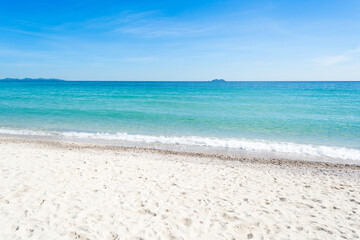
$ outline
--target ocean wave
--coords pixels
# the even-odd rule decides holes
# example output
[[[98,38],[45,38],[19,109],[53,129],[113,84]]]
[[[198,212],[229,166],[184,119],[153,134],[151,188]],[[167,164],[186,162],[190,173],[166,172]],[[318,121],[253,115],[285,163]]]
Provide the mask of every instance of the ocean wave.
[[[198,146],[235,149],[247,151],[259,151],[280,153],[308,155],[318,157],[324,157],[348,160],[353,160],[360,161],[360,150],[351,148],[327,146],[304,144],[300,144],[289,142],[279,142],[260,140],[237,139],[208,137],[188,136],[177,137],[175,136],[162,136],[140,135],[136,135],[124,133],[114,133],[116,134],[107,133],[68,132],[44,131],[25,130],[5,129],[0,129],[0,134],[15,135],[44,136],[42,137],[62,137],[68,139],[88,139],[101,140],[124,141],[153,144],[168,144],[192,146]]]

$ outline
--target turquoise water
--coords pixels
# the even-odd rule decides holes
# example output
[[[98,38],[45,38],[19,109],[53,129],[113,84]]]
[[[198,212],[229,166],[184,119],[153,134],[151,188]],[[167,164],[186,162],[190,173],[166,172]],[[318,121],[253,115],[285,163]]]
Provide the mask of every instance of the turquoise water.
[[[358,159],[360,147],[360,82],[228,82],[222,83],[200,82],[67,82],[0,82],[0,134],[53,134],[76,138],[87,138],[169,143],[256,150],[293,152],[340,158]]]

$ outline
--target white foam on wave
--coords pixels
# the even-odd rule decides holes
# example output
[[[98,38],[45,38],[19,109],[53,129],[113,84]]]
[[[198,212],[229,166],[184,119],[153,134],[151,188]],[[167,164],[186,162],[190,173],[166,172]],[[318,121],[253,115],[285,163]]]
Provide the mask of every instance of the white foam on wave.
[[[198,146],[235,149],[247,151],[260,151],[280,153],[308,155],[316,157],[324,157],[348,160],[360,161],[360,150],[342,147],[325,146],[305,144],[300,144],[289,142],[279,142],[260,140],[237,139],[189,136],[178,137],[174,136],[162,136],[140,135],[135,135],[124,133],[118,133],[114,134],[106,133],[67,132],[51,132],[27,130],[22,130],[6,129],[0,128],[0,134],[17,135],[44,136],[52,136],[61,137],[69,139],[92,139],[118,141],[126,141],[151,144],[155,143],[164,144],[184,145],[189,146]]]
[[[12,129],[0,128],[0,134],[13,135],[21,135],[38,136],[51,136],[58,135],[58,133],[56,132],[52,132],[38,131],[23,129]]]

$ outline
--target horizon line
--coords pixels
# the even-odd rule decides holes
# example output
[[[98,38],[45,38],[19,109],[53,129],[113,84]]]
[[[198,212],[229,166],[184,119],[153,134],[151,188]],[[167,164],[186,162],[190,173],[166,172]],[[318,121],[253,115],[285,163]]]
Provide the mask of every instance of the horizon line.
[[[88,80],[84,79],[82,80],[76,79],[78,80],[73,80],[57,78],[2,78],[0,81],[6,82],[9,81],[19,82],[24,81],[24,82],[28,81],[29,82],[33,81],[56,82],[56,81],[63,82],[213,82],[211,81],[216,80],[218,79],[206,80]],[[224,82],[359,82],[360,80],[224,80]]]

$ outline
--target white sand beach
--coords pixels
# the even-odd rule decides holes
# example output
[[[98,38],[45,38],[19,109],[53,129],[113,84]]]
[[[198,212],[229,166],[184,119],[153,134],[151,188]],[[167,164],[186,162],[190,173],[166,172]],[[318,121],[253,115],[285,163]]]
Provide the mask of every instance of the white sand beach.
[[[58,143],[10,138],[0,138],[0,239],[105,239],[109,240],[122,239],[356,239],[360,238],[360,168],[355,166],[336,166],[320,164],[285,163],[279,164],[248,161],[229,161],[215,157],[180,154],[150,150],[105,147],[80,144]]]

